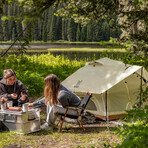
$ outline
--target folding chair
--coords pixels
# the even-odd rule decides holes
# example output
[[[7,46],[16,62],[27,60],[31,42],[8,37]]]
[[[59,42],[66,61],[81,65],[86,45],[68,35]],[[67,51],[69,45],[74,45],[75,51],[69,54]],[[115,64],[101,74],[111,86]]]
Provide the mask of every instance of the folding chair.
[[[85,134],[85,130],[81,119],[82,118],[81,116],[87,105],[92,95],[91,93],[87,92],[86,96],[82,100],[79,106],[78,107],[74,107],[68,106],[66,108],[65,114],[63,113],[58,112],[59,117],[60,116],[58,124],[59,124],[60,121],[61,123],[59,128],[59,132],[61,132],[62,126],[64,122],[66,116],[67,117],[73,119],[77,119],[79,126],[81,125],[82,128]],[[76,110],[76,114],[74,115],[72,115],[68,114],[68,110]]]

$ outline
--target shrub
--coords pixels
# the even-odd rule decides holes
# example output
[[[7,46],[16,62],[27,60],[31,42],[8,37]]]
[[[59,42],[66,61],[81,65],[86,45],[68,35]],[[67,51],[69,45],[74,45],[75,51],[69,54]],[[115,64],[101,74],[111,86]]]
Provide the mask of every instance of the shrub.
[[[126,114],[123,118],[123,120],[127,121],[123,124],[123,127],[120,126],[118,131],[117,134],[121,135],[123,138],[123,140],[120,146],[119,144],[118,147],[122,148],[137,148],[141,147],[144,148],[148,147],[148,143],[147,139],[148,135],[148,105],[142,106],[141,102],[135,105],[132,110],[128,111],[127,112],[127,116]],[[143,96],[142,103],[148,101],[148,88],[145,88],[147,89],[143,92]]]
[[[12,55],[8,55],[10,56],[4,58],[0,58],[0,76],[4,75],[3,74],[3,70],[6,69],[11,68],[16,72],[17,76],[18,79],[22,81],[24,85],[28,88],[30,97],[31,96],[39,96],[43,93],[44,83],[44,78],[48,75],[52,73],[56,74],[60,79],[62,81],[82,66],[84,65],[84,62],[80,61],[81,62],[75,61],[70,61],[69,59],[65,59],[60,56],[53,57],[55,56],[48,54],[43,54],[39,56],[35,55],[30,56],[28,55],[20,56]]]

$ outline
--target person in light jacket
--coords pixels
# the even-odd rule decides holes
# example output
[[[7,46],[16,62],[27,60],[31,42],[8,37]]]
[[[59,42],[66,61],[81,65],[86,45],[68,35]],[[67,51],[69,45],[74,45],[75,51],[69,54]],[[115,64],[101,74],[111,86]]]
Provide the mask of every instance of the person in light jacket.
[[[44,79],[45,81],[44,96],[43,98],[39,100],[34,102],[35,103],[29,103],[29,106],[41,106],[45,104],[47,105],[47,115],[46,122],[41,126],[41,130],[42,129],[52,130],[53,125],[54,126],[56,118],[57,118],[57,113],[60,112],[65,113],[66,109],[66,106],[73,106],[77,107],[81,103],[81,99],[69,89],[62,85],[59,79],[56,75],[52,74],[50,74]],[[67,112],[70,114],[76,114],[76,111],[74,110]]]
[[[3,71],[3,78],[0,78],[0,98],[7,98],[9,100],[13,101],[13,106],[20,106],[21,108],[22,104],[23,104],[29,101],[28,98],[28,94],[27,90],[24,86],[22,82],[16,78],[16,72],[15,74],[14,70],[10,69],[7,69]]]

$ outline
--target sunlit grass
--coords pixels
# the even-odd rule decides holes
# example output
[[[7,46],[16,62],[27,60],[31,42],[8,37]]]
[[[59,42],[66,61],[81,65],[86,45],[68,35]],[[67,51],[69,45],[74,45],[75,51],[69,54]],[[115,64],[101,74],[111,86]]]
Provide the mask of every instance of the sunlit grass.
[[[122,48],[48,48],[50,49],[46,49],[50,52],[65,51],[72,51],[87,52],[106,52],[104,51],[113,52],[126,52],[126,50]]]
[[[82,128],[75,124],[64,122],[63,126],[62,131],[60,134],[58,131],[58,127],[52,131],[41,130],[37,132],[29,134],[19,134],[15,132],[6,132],[0,133],[0,148],[4,146],[12,146],[14,145],[22,148],[31,147],[46,147],[44,148],[53,147],[59,147],[76,148],[84,147],[84,148],[88,147],[93,148],[98,147],[103,148],[105,144],[106,145],[110,145],[110,147],[113,147],[122,140],[115,134],[115,130],[107,128],[107,126],[103,127],[95,127],[93,131],[91,127],[85,127],[86,129],[86,133],[83,132]],[[46,116],[42,117],[45,118],[45,117]]]
[[[106,52],[106,51],[111,53],[112,52],[125,52],[127,51],[123,48],[110,48],[112,47],[108,48],[98,48],[82,47],[84,48],[78,47],[80,48],[47,48],[49,49],[41,48],[35,48],[37,49],[33,48],[28,48],[26,49],[26,53],[37,53],[52,52]],[[0,52],[4,51],[8,48],[0,48]],[[10,50],[7,52],[11,53],[11,50]]]
[[[104,144],[109,145],[113,147],[120,138],[116,136],[114,131],[106,130],[100,132],[98,128],[96,131],[97,132],[87,133],[79,132],[77,133],[73,131],[73,126],[72,124],[69,131],[65,131],[65,127],[63,130],[65,132],[59,133],[58,134],[58,130],[54,130],[53,132],[49,131],[42,130],[38,132],[26,135],[16,134],[18,133],[12,132],[8,132],[0,133],[0,147],[11,145],[13,145],[14,144],[23,148],[28,147],[43,147],[41,146],[48,147],[59,147],[63,145],[64,146],[77,148],[75,147],[93,147],[91,146],[98,147],[103,147]],[[83,129],[78,129],[81,130]]]

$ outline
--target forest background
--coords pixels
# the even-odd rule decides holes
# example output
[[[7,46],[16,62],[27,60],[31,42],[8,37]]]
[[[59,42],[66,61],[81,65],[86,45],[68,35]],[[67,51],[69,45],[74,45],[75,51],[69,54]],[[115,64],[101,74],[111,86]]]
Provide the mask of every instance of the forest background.
[[[106,41],[110,40],[110,37],[115,38],[119,38],[121,33],[121,30],[116,28],[111,28],[109,22],[108,22],[104,19],[102,19],[98,22],[94,22],[88,25],[84,26],[83,26],[79,23],[75,23],[73,19],[71,18],[64,19],[64,17],[56,16],[55,14],[58,8],[50,7],[52,8],[49,8],[43,13],[41,18],[39,18],[32,23],[32,26],[30,32],[29,30],[31,40],[36,41],[45,41],[43,42],[52,41],[62,40],[73,41],[82,41],[92,42],[97,41],[95,42],[102,41]],[[23,25],[21,21],[9,20],[2,21],[0,15],[0,41],[14,41],[18,35],[22,32],[23,28]],[[18,4],[13,3],[9,6],[5,5],[4,8],[4,15],[9,17],[10,16],[14,16],[12,17],[18,16],[21,12],[25,11],[24,9],[19,7]],[[115,19],[114,23],[114,27],[117,23]]]
[[[23,4],[29,8],[28,14],[24,11],[25,16],[20,16],[20,18],[28,21],[28,17],[32,19],[31,28],[28,29],[28,35],[31,40],[47,41],[61,40],[76,41],[96,41],[109,40],[110,37],[119,37],[121,32],[120,30],[106,27],[110,25],[116,26],[116,16],[120,14],[125,15],[126,17],[120,27],[126,32],[126,39],[122,43],[127,45],[130,53],[125,54],[125,57],[117,57],[117,59],[122,61],[126,64],[132,64],[141,65],[148,69],[147,46],[147,33],[148,29],[147,25],[148,21],[147,15],[147,4],[146,0],[126,1],[108,0],[94,0],[92,1],[88,0],[80,1],[82,0],[69,1],[70,5],[66,6],[62,14],[74,13],[73,18],[78,21],[76,23],[71,19],[62,20],[62,17],[58,17],[52,15],[50,23],[46,20],[49,12],[48,8],[52,8],[52,14],[55,12],[51,6],[54,2],[67,2],[63,0],[55,0],[33,1],[29,0],[29,4],[27,0],[22,0]],[[13,144],[17,144],[17,146],[48,147],[52,142],[51,138],[55,139],[54,146],[66,139],[66,143],[69,147],[76,142],[75,146],[82,146],[83,141],[82,137],[89,138],[84,142],[89,147],[120,147],[118,144],[121,144],[121,147],[148,147],[147,136],[148,138],[148,122],[147,117],[148,111],[148,107],[142,108],[141,101],[137,106],[128,112],[125,125],[119,128],[120,132],[119,133],[124,136],[120,139],[119,137],[114,137],[114,132],[107,128],[103,129],[103,135],[100,136],[101,129],[98,129],[97,132],[91,134],[91,137],[89,135],[92,131],[86,136],[80,135],[74,133],[68,132],[68,136],[66,135],[56,133],[51,135],[49,132],[43,132],[43,136],[41,133],[28,136],[19,136],[16,134],[1,133],[1,145],[3,146],[8,145],[13,146]],[[22,56],[10,55],[0,58],[0,73],[2,76],[2,70],[6,68],[12,68],[16,71],[18,79],[20,79],[29,89],[30,96],[41,95],[43,91],[44,83],[44,77],[50,73],[55,73],[63,80],[72,73],[84,65],[86,61],[71,61],[59,56],[55,57],[49,54],[45,55],[37,56]],[[12,3],[9,5],[0,5],[0,10],[2,10],[6,17],[2,16],[1,26],[0,31],[1,40],[6,41],[8,40],[13,41],[25,26],[24,24],[19,21],[19,17],[15,16],[11,8],[14,6],[16,14],[19,16],[19,12],[23,12],[23,9],[17,12],[17,7]],[[142,92],[142,101],[146,101],[148,97],[148,88],[146,91]],[[59,32],[56,25],[63,23]],[[84,27],[83,24],[87,22],[94,22]],[[109,54],[106,52],[101,55],[101,57],[105,57]],[[32,18],[39,15],[41,13],[40,17],[37,20]],[[4,4],[6,2],[8,4],[6,0],[2,0],[0,4]],[[115,19],[112,21],[108,21],[113,15]],[[12,19],[8,20],[10,13],[12,14]],[[110,58],[116,59],[113,54]],[[96,30],[97,26],[102,29]],[[72,142],[70,138],[66,138],[69,137],[73,137]],[[101,11],[104,15],[100,15]],[[74,34],[70,34],[75,30]],[[60,142],[56,140],[60,138]],[[13,0],[8,1],[13,3]],[[102,18],[97,17],[99,16],[103,16]],[[82,25],[78,23],[80,21]],[[18,141],[15,139],[21,139]],[[48,23],[50,24],[48,28]],[[90,138],[91,142],[89,144]],[[76,6],[74,2],[76,2]]]

